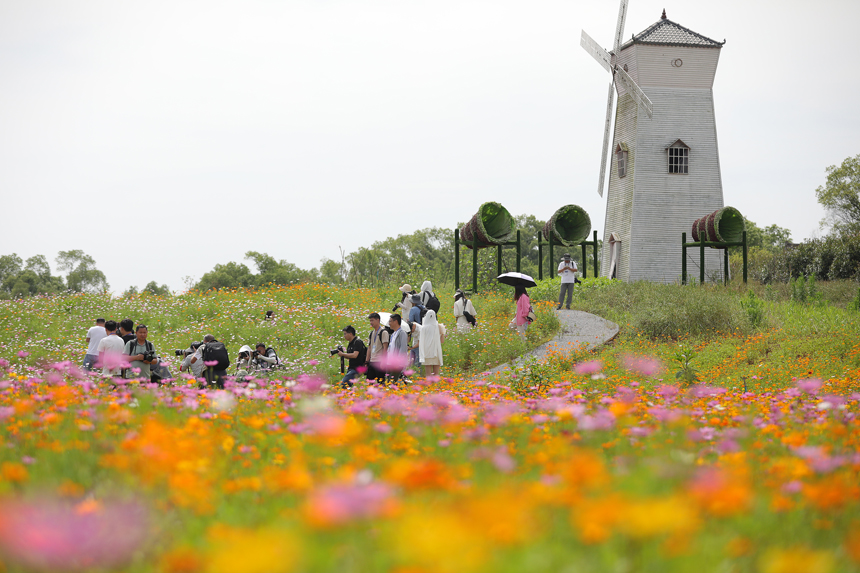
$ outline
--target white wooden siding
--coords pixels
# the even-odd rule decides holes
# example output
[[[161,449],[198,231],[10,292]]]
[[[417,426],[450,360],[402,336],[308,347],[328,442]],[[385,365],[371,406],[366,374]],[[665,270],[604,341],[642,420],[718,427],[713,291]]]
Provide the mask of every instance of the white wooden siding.
[[[648,87],[664,87],[706,89],[712,89],[721,48],[703,48],[649,45],[636,45],[635,59],[637,75],[633,78],[644,89]],[[681,67],[672,66],[672,62],[677,59],[683,60]]]
[[[635,181],[630,239],[626,249],[631,262],[627,280],[647,280],[666,283],[678,281],[681,273],[681,233],[686,232],[690,241],[692,221],[724,206],[716,132],[712,91],[695,89],[643,88],[655,106],[652,120],[640,112],[637,123]],[[689,145],[689,174],[669,174],[667,169],[666,148],[679,138]],[[706,249],[706,275],[722,270],[722,251]],[[698,253],[688,263],[688,271],[695,277],[698,273]]]

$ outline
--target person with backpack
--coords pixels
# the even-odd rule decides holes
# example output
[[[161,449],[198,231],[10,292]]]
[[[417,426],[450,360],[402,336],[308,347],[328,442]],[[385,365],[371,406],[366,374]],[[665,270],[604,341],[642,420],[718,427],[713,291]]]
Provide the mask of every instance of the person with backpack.
[[[397,313],[399,308],[401,313],[401,314],[407,318],[413,305],[412,300],[412,295],[415,294],[411,286],[407,283],[397,289],[402,293],[400,302],[397,302],[392,310],[392,313]]]
[[[344,337],[348,343],[347,347],[344,351],[343,346],[339,346],[336,355],[342,358],[348,359],[348,367],[341,381],[341,386],[344,390],[355,386],[352,380],[359,376],[358,369],[362,367],[366,367],[366,361],[367,349],[362,340],[356,336],[356,329],[350,325],[343,329]]]
[[[151,378],[151,369],[153,365],[157,364],[158,360],[154,347],[147,339],[148,335],[148,330],[145,324],[138,324],[135,330],[136,338],[126,343],[123,350],[123,354],[127,355],[130,362],[129,368],[125,371],[125,378],[140,378],[149,381]],[[138,373],[134,373],[134,369],[139,369]]]
[[[453,308],[453,313],[456,320],[457,327],[460,332],[468,332],[476,325],[476,321],[475,317],[477,313],[472,302],[466,296],[464,291],[458,289],[455,293],[455,300]]]
[[[372,329],[370,334],[367,346],[367,371],[366,376],[368,380],[379,380],[384,381],[385,377],[385,372],[380,364],[387,353],[390,340],[390,334],[389,330],[381,325],[380,321],[381,317],[377,312],[369,314],[368,318]]]
[[[421,302],[420,295],[416,294],[411,296],[413,297],[411,301],[412,305],[407,318],[408,322],[421,324],[424,313],[426,313],[426,308]]]
[[[431,281],[427,280],[421,285],[420,300],[421,304],[426,307],[427,310],[433,310],[437,315],[441,307],[441,303],[433,291]]]
[[[216,340],[213,335],[209,334],[204,336],[203,343],[198,348],[191,360],[191,365],[201,360],[203,361],[205,366],[204,375],[207,384],[223,388],[223,379],[228,375],[227,370],[230,364],[229,355],[226,346],[222,343]]]
[[[275,368],[280,365],[280,362],[276,352],[272,347],[268,347],[262,342],[258,342],[255,348],[256,348],[254,356],[258,367],[262,370],[270,370]]]

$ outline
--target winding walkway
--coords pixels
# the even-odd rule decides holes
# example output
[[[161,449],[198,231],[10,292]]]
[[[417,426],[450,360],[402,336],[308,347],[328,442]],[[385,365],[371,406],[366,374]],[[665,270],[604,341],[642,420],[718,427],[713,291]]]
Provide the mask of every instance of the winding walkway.
[[[619,333],[619,325],[592,314],[581,311],[569,310],[555,311],[561,324],[560,332],[554,338],[533,350],[518,358],[513,362],[517,363],[533,356],[540,358],[544,357],[549,351],[568,353],[580,349],[592,349],[613,339]],[[489,373],[497,373],[511,368],[511,364],[505,363],[490,370]]]

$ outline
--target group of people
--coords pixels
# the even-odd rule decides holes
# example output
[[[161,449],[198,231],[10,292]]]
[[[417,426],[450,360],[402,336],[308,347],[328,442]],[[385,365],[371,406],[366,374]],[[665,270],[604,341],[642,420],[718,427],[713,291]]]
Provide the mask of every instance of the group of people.
[[[83,370],[92,371],[101,366],[101,373],[106,376],[143,379],[155,381],[172,377],[168,368],[161,360],[153,345],[148,339],[148,327],[143,324],[134,325],[132,319],[125,319],[119,322],[98,318],[95,325],[88,330],[86,339],[89,346],[83,362]],[[179,372],[189,372],[197,379],[205,380],[207,384],[222,385],[231,364],[227,347],[210,334],[206,334],[201,342],[192,342],[188,349],[174,351],[177,356],[184,356]],[[237,361],[236,377],[262,373],[281,366],[276,350],[259,341],[253,349],[246,345],[240,349]]]

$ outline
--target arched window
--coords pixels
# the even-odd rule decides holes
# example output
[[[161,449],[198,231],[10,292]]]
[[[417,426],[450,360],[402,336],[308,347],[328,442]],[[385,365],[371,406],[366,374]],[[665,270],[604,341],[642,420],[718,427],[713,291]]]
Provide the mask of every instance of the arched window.
[[[668,160],[668,173],[673,174],[688,174],[689,160],[689,153],[690,147],[685,144],[682,140],[678,139],[667,148]]]
[[[628,149],[625,143],[618,143],[615,149],[618,177],[623,178],[626,176],[628,163]]]

